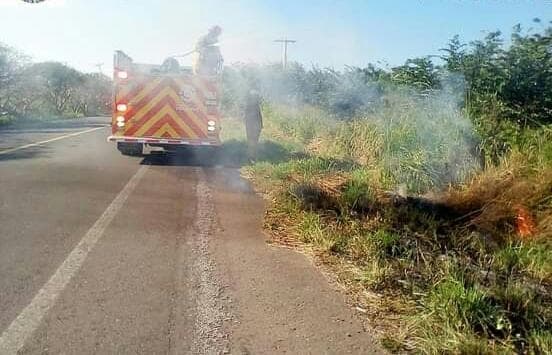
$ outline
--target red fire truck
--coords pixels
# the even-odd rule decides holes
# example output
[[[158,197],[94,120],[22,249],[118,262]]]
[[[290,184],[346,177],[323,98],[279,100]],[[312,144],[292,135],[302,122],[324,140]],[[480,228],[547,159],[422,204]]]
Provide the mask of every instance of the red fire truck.
[[[220,116],[219,108],[220,98],[220,75],[197,75],[189,68],[179,66],[177,62],[172,66],[134,63],[130,57],[121,51],[116,51],[114,57],[114,85],[112,127],[112,134],[107,140],[117,142],[118,151],[126,155],[142,155],[144,145],[162,147],[166,150],[173,150],[180,146],[220,146]]]

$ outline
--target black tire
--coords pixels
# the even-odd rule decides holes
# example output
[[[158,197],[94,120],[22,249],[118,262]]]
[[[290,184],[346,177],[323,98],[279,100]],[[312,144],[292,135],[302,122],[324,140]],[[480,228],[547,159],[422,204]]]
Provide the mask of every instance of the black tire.
[[[130,156],[141,156],[143,153],[143,144],[141,143],[128,143],[118,142],[117,144],[117,148],[123,155]]]

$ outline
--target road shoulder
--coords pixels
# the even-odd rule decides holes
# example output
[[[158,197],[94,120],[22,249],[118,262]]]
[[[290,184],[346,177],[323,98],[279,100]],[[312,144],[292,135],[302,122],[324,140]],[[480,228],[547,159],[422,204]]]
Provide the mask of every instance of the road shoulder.
[[[212,249],[220,279],[225,287],[226,295],[231,299],[233,319],[226,325],[231,336],[232,353],[261,353],[280,352],[303,353],[378,353],[382,352],[350,307],[346,303],[344,298],[312,264],[304,255],[285,249],[268,245],[261,229],[264,206],[263,200],[251,190],[239,176],[239,171],[226,169],[210,170],[209,178],[219,227],[212,241]]]

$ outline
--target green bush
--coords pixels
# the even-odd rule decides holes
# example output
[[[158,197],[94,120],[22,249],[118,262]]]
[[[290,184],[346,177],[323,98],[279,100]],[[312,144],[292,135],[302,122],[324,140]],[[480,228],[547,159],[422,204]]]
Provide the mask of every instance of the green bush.
[[[434,288],[422,302],[423,309],[415,318],[415,325],[418,335],[419,348],[428,353],[468,353],[472,351],[479,353],[491,353],[488,344],[484,338],[509,327],[508,321],[500,308],[494,304],[492,300],[485,291],[476,286],[466,284],[461,280],[450,276],[437,284]]]
[[[508,326],[508,334],[512,334],[515,337],[524,337],[530,332],[535,330],[544,329],[550,321],[545,319],[546,315],[540,299],[538,297],[535,292],[528,288],[514,283],[510,283],[503,287],[497,287],[493,292],[492,298],[495,302],[503,311],[505,321],[504,324]]]
[[[539,281],[552,280],[552,255],[547,245],[542,243],[513,243],[495,253],[495,269],[504,274],[508,277],[512,277],[515,273],[527,273]]]
[[[527,352],[530,354],[548,354],[552,353],[552,331],[532,331],[529,337],[529,345],[527,348]]]

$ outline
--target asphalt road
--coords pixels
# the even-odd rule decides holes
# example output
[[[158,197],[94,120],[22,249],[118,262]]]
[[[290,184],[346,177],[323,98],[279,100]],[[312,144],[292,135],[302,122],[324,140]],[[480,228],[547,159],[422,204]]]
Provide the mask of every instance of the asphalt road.
[[[261,229],[264,203],[240,177],[237,167],[202,166],[194,159],[161,155],[126,157],[119,154],[114,144],[105,142],[109,132],[105,117],[77,120],[0,130],[0,353],[65,354],[116,353],[170,354],[345,353],[374,353],[379,351],[352,307],[346,305],[344,297],[312,264],[305,256],[289,250],[268,245]]]

